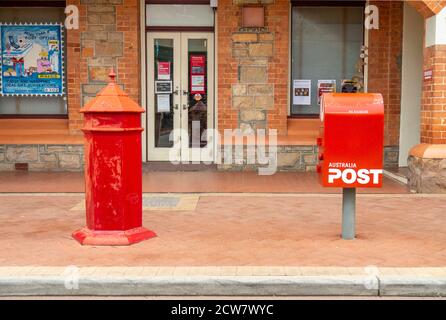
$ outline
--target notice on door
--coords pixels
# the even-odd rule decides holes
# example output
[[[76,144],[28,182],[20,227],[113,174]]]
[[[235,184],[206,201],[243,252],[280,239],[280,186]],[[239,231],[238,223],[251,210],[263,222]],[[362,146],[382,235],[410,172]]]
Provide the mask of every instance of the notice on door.
[[[158,62],[158,80],[171,80],[170,71],[170,62]]]
[[[163,93],[172,93],[172,81],[155,81],[155,92],[156,94]]]
[[[157,112],[160,113],[166,112],[170,112],[170,94],[158,94],[157,97]]]
[[[190,55],[190,90],[191,94],[205,94],[205,82],[206,60],[206,55]]]
[[[304,80],[298,79],[300,80],[293,80],[293,105],[311,105],[311,80]]]
[[[205,79],[204,75],[193,75],[191,78],[192,85],[191,86],[191,93],[194,94],[199,93],[203,93],[205,92],[204,88],[205,84]]]

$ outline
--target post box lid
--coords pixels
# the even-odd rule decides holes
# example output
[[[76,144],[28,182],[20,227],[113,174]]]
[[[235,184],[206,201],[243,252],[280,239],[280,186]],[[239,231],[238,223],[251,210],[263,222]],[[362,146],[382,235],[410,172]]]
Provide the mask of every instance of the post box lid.
[[[80,111],[82,113],[97,113],[101,112],[110,113],[108,112],[117,113],[143,113],[145,110],[134,101],[116,84],[115,79],[116,75],[112,69],[109,74],[110,80],[107,86],[98,93],[95,98],[88,102]]]
[[[324,93],[322,99],[322,111],[326,114],[384,114],[384,109],[383,98],[381,94],[375,93]]]

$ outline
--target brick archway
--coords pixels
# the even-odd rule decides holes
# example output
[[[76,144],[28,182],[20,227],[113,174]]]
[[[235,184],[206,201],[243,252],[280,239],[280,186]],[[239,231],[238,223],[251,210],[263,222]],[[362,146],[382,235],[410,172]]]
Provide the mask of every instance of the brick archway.
[[[419,13],[425,18],[428,18],[440,12],[446,5],[446,1],[422,1],[418,0],[412,1],[414,0],[408,0],[409,4],[416,8]]]

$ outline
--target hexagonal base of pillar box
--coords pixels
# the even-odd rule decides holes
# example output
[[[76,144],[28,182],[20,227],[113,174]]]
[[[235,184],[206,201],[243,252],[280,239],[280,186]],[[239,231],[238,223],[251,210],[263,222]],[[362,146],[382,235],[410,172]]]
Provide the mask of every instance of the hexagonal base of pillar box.
[[[99,231],[91,230],[85,227],[72,233],[73,238],[83,245],[104,246],[124,246],[134,244],[157,236],[155,233],[143,227],[141,227],[123,231]]]

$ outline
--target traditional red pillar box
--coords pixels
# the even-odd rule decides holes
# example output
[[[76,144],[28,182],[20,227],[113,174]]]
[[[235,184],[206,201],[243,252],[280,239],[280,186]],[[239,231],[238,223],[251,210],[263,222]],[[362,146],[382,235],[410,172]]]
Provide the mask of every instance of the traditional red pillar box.
[[[111,81],[97,96],[83,107],[80,112],[84,113],[84,126],[83,130],[85,139],[85,175],[86,227],[76,231],[71,235],[83,245],[130,245],[154,237],[155,233],[142,227],[142,162],[141,139],[141,113],[145,111],[121,90],[114,80],[115,76],[113,70],[110,74]]]
[[[325,187],[340,187],[345,188],[368,187],[382,187],[383,161],[384,109],[382,94],[360,93],[325,93],[322,98],[321,105],[321,118],[322,122],[320,139],[318,137],[319,153],[319,164],[317,169],[320,174],[321,184]]]

